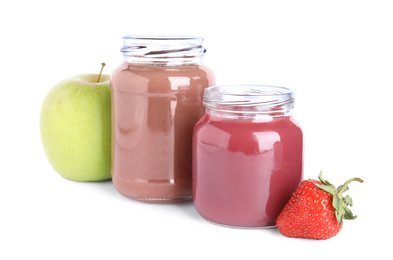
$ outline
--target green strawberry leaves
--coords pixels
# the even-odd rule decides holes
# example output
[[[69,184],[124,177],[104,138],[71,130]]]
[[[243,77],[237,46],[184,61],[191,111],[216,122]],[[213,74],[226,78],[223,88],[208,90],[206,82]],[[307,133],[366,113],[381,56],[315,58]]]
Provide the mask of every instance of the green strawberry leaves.
[[[322,170],[319,175],[319,179],[321,184],[316,183],[315,185],[319,188],[331,194],[333,197],[332,205],[335,209],[335,215],[339,225],[343,221],[341,220],[345,219],[349,220],[354,219],[357,217],[352,213],[348,207],[353,205],[352,197],[348,196],[343,197],[342,193],[348,190],[348,185],[353,181],[363,182],[363,180],[359,178],[353,178],[347,181],[344,185],[339,185],[338,189],[328,181],[322,178]]]

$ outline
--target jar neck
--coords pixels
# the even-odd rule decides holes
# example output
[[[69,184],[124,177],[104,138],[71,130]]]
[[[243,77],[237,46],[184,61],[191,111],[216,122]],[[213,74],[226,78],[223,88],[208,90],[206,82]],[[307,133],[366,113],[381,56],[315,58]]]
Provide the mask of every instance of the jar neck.
[[[175,66],[194,65],[201,64],[203,55],[207,51],[203,46],[203,38],[199,37],[179,36],[125,36],[123,39],[123,46],[121,49],[125,61],[132,63],[159,66]]]
[[[292,91],[287,88],[273,86],[251,85],[239,85],[237,86],[218,86],[210,87],[205,89],[203,103],[206,109],[206,113],[216,118],[225,119],[236,119],[258,121],[270,121],[282,117],[289,117],[294,106],[294,96]]]

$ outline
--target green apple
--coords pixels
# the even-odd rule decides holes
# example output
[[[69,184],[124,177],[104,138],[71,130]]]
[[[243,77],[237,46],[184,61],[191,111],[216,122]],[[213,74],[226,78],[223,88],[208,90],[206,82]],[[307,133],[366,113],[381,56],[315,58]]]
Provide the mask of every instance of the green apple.
[[[100,74],[88,74],[76,76],[62,81],[53,87],[46,96],[42,105],[40,119],[40,126],[41,136],[45,152],[50,163],[55,170],[64,178],[75,181],[97,181],[111,179],[111,99],[109,75],[101,75],[103,67],[106,65],[103,62]]]

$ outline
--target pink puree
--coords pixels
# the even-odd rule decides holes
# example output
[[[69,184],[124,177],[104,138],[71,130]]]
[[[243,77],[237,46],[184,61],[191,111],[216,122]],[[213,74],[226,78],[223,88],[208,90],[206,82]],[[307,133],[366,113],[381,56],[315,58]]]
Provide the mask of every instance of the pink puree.
[[[193,198],[195,206],[200,215],[210,221],[225,225],[247,227],[274,226],[278,215],[288,201],[303,177],[302,169],[303,143],[302,131],[295,121],[290,117],[283,117],[266,122],[253,122],[249,120],[218,119],[206,114],[197,123],[194,130],[193,147]]]

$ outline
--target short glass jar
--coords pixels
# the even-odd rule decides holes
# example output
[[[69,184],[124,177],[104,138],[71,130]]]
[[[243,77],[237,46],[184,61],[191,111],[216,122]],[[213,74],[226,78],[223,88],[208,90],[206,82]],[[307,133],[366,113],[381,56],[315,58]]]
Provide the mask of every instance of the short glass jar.
[[[205,88],[214,84],[214,76],[211,70],[202,64],[202,58],[205,52],[203,45],[203,39],[199,37],[177,36],[125,36],[123,39],[124,45],[121,51],[124,57],[124,62],[112,73],[111,80],[112,108],[112,180],[117,190],[125,196],[138,201],[154,203],[173,203],[192,199],[192,131],[196,121],[205,112],[202,103],[203,92]]]
[[[281,87],[254,85],[240,85],[238,86],[217,86],[207,88],[204,93],[204,105],[207,110],[197,123],[194,129],[193,140],[193,199],[195,207],[202,217],[211,222],[227,226],[242,227],[273,227],[277,217],[303,178],[303,135],[301,129],[290,113],[294,104],[293,92],[289,89]]]

